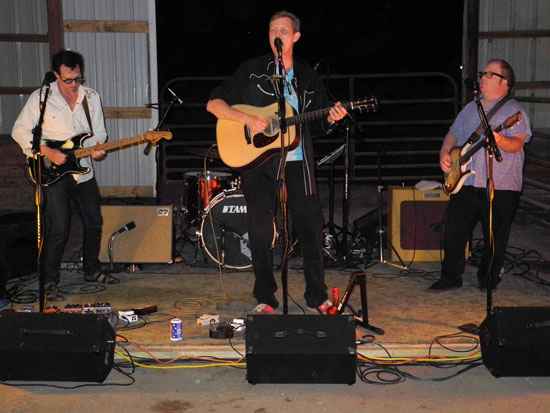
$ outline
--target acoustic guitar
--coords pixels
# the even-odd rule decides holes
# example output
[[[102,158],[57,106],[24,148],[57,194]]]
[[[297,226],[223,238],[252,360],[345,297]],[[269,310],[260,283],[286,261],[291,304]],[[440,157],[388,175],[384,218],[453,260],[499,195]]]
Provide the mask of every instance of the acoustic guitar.
[[[263,132],[252,135],[248,127],[240,122],[223,119],[217,120],[217,141],[219,154],[224,163],[234,169],[246,171],[260,165],[272,156],[280,152],[282,138],[285,147],[289,150],[295,149],[300,144],[300,137],[296,126],[301,124],[328,116],[330,107],[285,118],[287,126],[287,133],[282,137],[280,131],[280,121],[277,115],[278,102],[264,107],[259,107],[241,104],[232,106],[234,108],[243,112],[269,119],[269,125]],[[348,111],[356,110],[363,111],[377,111],[378,103],[375,97],[371,98],[342,104]],[[293,109],[287,101],[286,106],[286,113],[293,113]]]

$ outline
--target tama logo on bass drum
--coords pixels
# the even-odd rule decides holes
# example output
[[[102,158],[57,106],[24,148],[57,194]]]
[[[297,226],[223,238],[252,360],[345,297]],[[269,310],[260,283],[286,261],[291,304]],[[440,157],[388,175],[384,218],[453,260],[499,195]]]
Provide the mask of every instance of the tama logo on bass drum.
[[[245,205],[224,205],[222,211],[222,213],[236,214],[241,213],[247,213],[247,206]]]

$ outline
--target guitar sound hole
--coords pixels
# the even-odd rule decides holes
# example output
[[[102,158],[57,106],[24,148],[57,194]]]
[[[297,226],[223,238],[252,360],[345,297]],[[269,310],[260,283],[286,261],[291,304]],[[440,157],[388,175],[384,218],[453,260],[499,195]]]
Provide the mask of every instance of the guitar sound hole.
[[[254,147],[257,148],[261,148],[269,145],[276,140],[276,137],[271,136],[267,136],[263,134],[258,134],[254,136]]]

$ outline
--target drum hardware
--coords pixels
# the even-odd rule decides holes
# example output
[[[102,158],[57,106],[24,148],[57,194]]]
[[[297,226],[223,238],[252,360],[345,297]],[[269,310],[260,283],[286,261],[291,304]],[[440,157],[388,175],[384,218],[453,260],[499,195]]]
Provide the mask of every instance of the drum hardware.
[[[232,174],[224,172],[220,172],[208,171],[204,172],[198,171],[184,173],[185,201],[185,205],[183,209],[185,212],[186,222],[190,224],[199,227],[202,219],[202,214],[205,212],[213,198],[221,192],[230,188],[234,180],[231,180]]]
[[[249,246],[246,202],[242,193],[236,190],[225,190],[216,196],[210,203],[202,219],[199,235],[201,244],[204,251],[214,262],[227,269],[246,269],[252,266],[250,247]],[[274,246],[277,236],[276,228],[274,221],[272,247]]]

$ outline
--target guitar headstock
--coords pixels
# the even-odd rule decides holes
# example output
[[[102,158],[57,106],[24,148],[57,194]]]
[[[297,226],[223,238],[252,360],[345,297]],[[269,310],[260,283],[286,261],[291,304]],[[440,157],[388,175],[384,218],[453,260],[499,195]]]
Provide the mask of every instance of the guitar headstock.
[[[172,138],[172,133],[169,131],[146,131],[143,135],[145,139],[149,142],[154,145],[160,140],[162,139],[171,140]]]
[[[377,99],[373,96],[369,97],[371,98],[366,98],[362,100],[351,102],[351,109],[354,110],[358,110],[361,112],[365,111],[368,112],[372,111],[374,112],[378,110],[379,106]]]
[[[520,111],[517,112],[508,118],[507,118],[503,124],[503,129],[507,129],[512,127],[516,124],[520,122],[522,118],[522,115]]]

